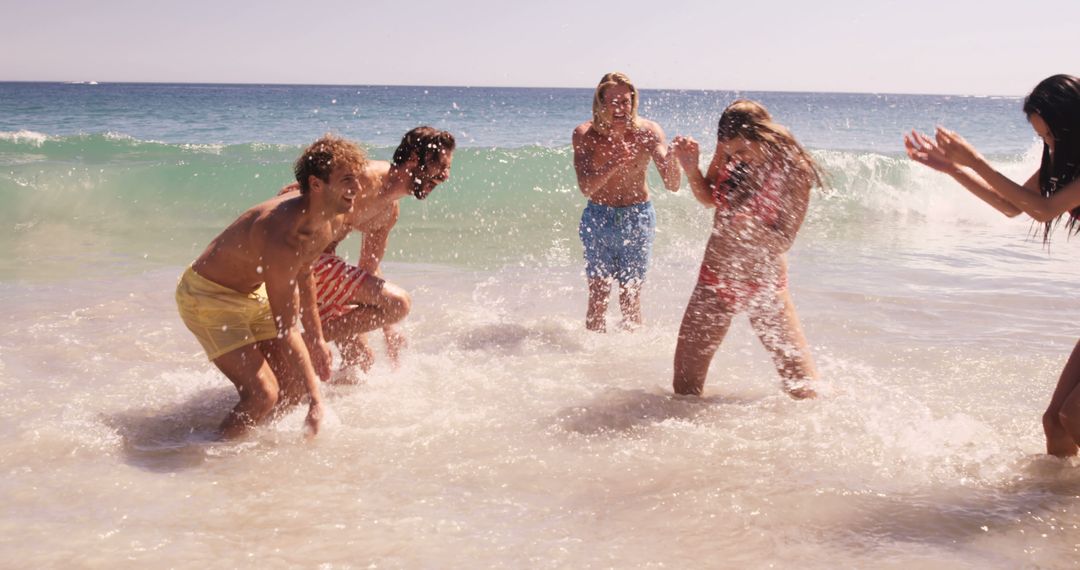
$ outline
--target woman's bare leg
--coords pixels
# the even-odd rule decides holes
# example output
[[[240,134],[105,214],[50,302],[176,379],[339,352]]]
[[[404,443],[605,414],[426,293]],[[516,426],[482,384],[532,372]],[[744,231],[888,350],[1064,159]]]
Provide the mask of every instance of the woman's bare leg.
[[[712,359],[732,323],[733,311],[718,299],[714,291],[710,288],[698,284],[691,296],[681,324],[674,360],[674,370],[673,387],[676,394],[689,395],[698,395],[702,393],[707,373]]]
[[[1080,382],[1080,341],[1078,341],[1071,354],[1062,372],[1049,405],[1043,417],[1043,424],[1046,437],[1047,453],[1060,457],[1072,456],[1077,454],[1080,441]]]
[[[782,379],[785,389],[792,397],[797,399],[812,398],[817,395],[810,385],[819,378],[804,334],[788,290],[785,288],[770,294],[760,303],[754,303],[750,308],[750,322],[761,342],[772,355],[777,370]]]

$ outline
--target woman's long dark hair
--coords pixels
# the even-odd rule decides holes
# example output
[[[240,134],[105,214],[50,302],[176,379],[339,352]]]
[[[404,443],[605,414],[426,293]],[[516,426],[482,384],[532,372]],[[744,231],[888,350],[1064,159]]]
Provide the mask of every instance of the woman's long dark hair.
[[[1039,184],[1041,194],[1048,197],[1080,177],[1080,78],[1062,74],[1052,76],[1040,82],[1026,98],[1023,107],[1024,114],[1030,116],[1037,113],[1046,123],[1054,142],[1054,150],[1052,154],[1048,145],[1044,144],[1040,169]],[[1070,212],[1070,217],[1066,223],[1069,233],[1080,233],[1080,206]],[[1043,240],[1047,241],[1053,227],[1060,218],[1046,222],[1043,232]]]

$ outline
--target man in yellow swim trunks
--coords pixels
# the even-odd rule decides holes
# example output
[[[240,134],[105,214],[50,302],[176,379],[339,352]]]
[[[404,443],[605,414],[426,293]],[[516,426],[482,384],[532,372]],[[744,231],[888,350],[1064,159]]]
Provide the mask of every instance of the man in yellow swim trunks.
[[[317,434],[324,411],[318,381],[329,378],[331,358],[318,317],[311,266],[335,236],[360,189],[360,176],[367,162],[365,154],[354,143],[329,135],[309,145],[296,162],[294,170],[300,191],[268,200],[247,210],[217,237],[184,273],[177,287],[176,298],[181,317],[215,364],[237,388],[240,400],[221,424],[221,436],[228,439],[243,434],[249,427],[267,419],[275,408],[296,404],[306,392],[310,405],[305,424]]]

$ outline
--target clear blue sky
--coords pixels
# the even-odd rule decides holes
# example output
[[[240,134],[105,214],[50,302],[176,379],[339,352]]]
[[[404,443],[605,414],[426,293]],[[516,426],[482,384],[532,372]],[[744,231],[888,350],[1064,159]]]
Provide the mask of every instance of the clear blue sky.
[[[624,70],[642,88],[661,88],[1023,95],[1045,76],[1057,73],[1080,74],[1080,0],[920,0],[718,1],[654,0],[532,0],[528,2],[468,0],[329,0],[310,2],[199,0],[156,2],[152,0],[3,0],[4,32],[0,38],[0,81],[112,81],[592,87],[605,71]]]

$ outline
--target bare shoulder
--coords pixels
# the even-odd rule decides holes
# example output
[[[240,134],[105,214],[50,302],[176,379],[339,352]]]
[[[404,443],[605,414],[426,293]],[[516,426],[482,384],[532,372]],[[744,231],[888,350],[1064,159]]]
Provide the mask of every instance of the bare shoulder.
[[[592,121],[586,121],[575,128],[572,136],[574,144],[581,144],[588,143],[594,137],[596,133],[593,127]]]
[[[391,166],[390,162],[381,160],[369,160],[366,164],[362,182],[373,186],[382,184]]]
[[[289,193],[294,192],[298,194],[300,188],[298,182],[293,182],[284,186],[278,191],[277,195],[280,196]]]
[[[659,139],[663,139],[665,136],[663,129],[657,122],[648,119],[639,118],[639,130],[648,137]]]
[[[293,226],[296,219],[302,212],[300,205],[303,196],[297,191],[281,194],[250,208],[244,215],[250,214],[254,226],[260,229],[263,233],[276,234]]]
[[[593,154],[598,146],[597,133],[592,127],[592,121],[588,121],[575,128],[572,138],[572,145],[576,156],[580,158]]]

